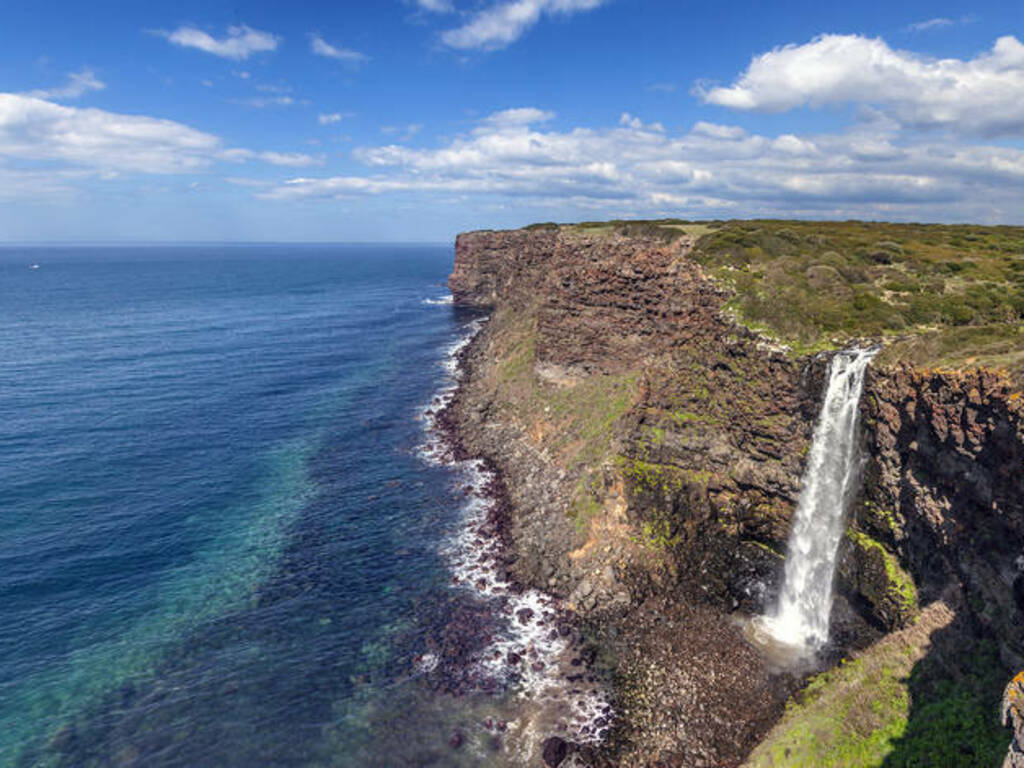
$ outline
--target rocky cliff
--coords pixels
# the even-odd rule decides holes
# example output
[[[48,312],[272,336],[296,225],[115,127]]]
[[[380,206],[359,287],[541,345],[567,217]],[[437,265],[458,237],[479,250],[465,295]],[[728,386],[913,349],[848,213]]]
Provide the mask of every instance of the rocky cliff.
[[[593,762],[613,764],[738,765],[781,717],[785,702],[804,684],[804,675],[776,668],[744,640],[742,617],[764,611],[777,590],[789,529],[829,355],[798,355],[740,323],[729,303],[736,289],[708,274],[693,253],[705,227],[615,229],[552,228],[460,234],[450,286],[457,306],[486,311],[491,318],[466,354],[467,375],[450,411],[468,450],[489,457],[501,470],[510,493],[509,568],[522,582],[549,590],[578,614],[615,689],[617,720],[614,736]],[[950,649],[961,648],[961,634],[993,641],[1005,665],[1020,664],[1024,550],[1021,400],[1009,379],[989,370],[937,373],[889,361],[871,373],[864,400],[865,450],[864,486],[843,544],[829,663],[852,649],[869,655],[882,634],[912,624],[921,609],[953,587],[962,594],[960,618]]]

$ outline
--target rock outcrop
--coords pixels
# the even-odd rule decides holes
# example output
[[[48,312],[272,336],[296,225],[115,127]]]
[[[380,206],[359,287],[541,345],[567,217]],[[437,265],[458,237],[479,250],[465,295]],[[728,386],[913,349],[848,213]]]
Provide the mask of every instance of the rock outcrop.
[[[799,680],[771,668],[745,643],[734,617],[764,611],[775,595],[828,357],[797,357],[734,321],[728,309],[729,294],[688,255],[694,242],[687,234],[675,239],[544,229],[460,234],[450,286],[457,306],[487,311],[491,318],[466,354],[467,373],[451,411],[467,448],[494,461],[506,479],[513,509],[509,527],[509,567],[522,582],[556,593],[585,622],[616,687],[619,721],[602,759],[610,764],[737,765],[771,726]],[[866,437],[865,489],[842,547],[833,630],[836,653],[870,644],[882,632],[903,627],[951,584],[962,587],[977,625],[998,639],[1006,663],[1022,660],[1024,445],[1021,401],[1007,379],[986,370],[953,375],[896,365],[871,372],[863,405]]]
[[[1010,682],[1005,690],[1001,706],[1001,718],[1003,726],[1011,728],[1014,733],[1002,768],[1024,768],[1024,673],[1020,673]]]
[[[858,522],[877,539],[890,545],[913,575],[925,599],[936,596],[952,579],[961,583],[975,619],[999,642],[1004,662],[1013,667],[1024,667],[1024,402],[1006,377],[992,371],[938,372],[899,366],[870,374],[864,404],[868,444],[864,504],[858,511]]]

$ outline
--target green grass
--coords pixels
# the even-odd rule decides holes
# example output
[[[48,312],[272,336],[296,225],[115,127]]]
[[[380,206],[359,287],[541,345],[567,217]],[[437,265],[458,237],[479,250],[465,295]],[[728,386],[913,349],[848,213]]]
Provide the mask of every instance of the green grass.
[[[693,255],[713,277],[735,290],[729,306],[739,321],[803,352],[842,345],[863,337],[895,341],[887,356],[891,359],[908,359],[919,364],[958,366],[987,364],[1014,370],[1024,367],[1024,351],[1021,344],[1024,325],[1024,228],[840,222],[741,221],[724,223],[698,241]]]
[[[972,639],[955,621],[945,605],[934,604],[925,609],[916,625],[889,635],[851,659],[815,677],[789,702],[782,719],[745,762],[745,768],[995,768],[1005,754],[1009,736],[998,723],[998,702],[1006,676],[994,643]]]

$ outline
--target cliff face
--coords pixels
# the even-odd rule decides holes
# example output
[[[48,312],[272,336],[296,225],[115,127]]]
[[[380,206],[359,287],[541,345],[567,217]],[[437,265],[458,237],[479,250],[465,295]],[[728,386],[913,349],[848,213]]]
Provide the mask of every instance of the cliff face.
[[[694,239],[686,232],[676,239],[543,229],[460,234],[450,286],[458,306],[488,310],[490,319],[468,353],[469,373],[452,410],[470,450],[489,456],[505,473],[512,499],[509,566],[521,580],[559,594],[588,624],[615,681],[619,724],[607,758],[622,764],[736,765],[774,722],[796,680],[774,672],[746,643],[729,615],[761,612],[775,593],[828,357],[793,357],[732,320],[726,306],[729,295],[689,255]],[[868,646],[880,631],[901,627],[954,580],[963,584],[974,622],[999,639],[1006,661],[1019,658],[1024,584],[1017,565],[1024,543],[1021,404],[1007,381],[988,371],[953,376],[897,366],[871,372],[863,405],[866,437],[865,487],[843,545],[833,623],[837,649]]]
[[[865,503],[859,510],[859,520],[883,541],[890,543],[910,570],[925,597],[934,597],[951,579],[961,582],[974,618],[999,641],[1004,660],[1015,668],[1024,665],[1024,418],[1024,402],[1005,377],[991,371],[937,372],[899,366],[871,375],[863,408],[867,420],[868,462],[865,477]]]

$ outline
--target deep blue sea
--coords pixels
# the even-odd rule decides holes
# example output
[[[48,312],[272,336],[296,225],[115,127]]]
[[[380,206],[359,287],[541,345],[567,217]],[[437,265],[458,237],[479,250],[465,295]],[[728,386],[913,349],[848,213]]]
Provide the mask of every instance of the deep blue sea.
[[[448,246],[268,246],[0,249],[0,765],[481,765],[481,752],[449,744],[451,730],[474,720],[473,703],[441,697],[408,673],[432,628],[423,614],[451,597],[451,571],[441,552],[463,521],[451,470],[416,457],[424,432],[419,410],[445,381],[444,354],[473,320],[441,302],[452,259]]]

